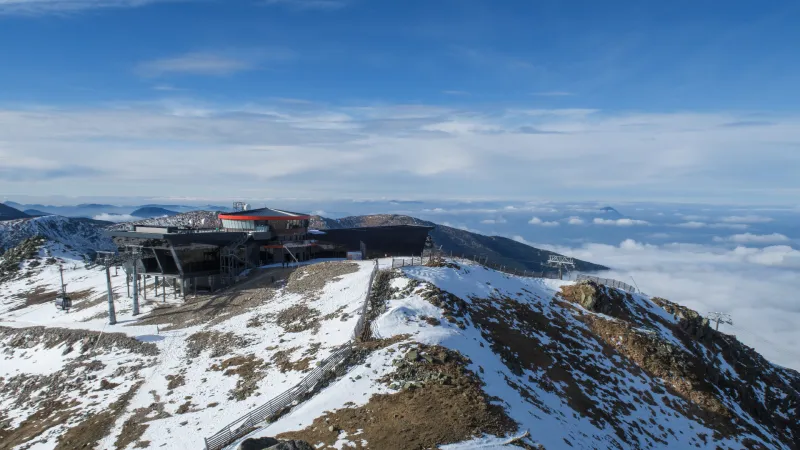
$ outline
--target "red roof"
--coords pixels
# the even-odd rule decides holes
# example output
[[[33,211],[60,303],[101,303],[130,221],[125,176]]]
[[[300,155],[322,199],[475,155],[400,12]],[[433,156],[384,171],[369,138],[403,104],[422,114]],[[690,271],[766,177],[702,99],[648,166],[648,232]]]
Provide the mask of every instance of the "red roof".
[[[220,213],[218,218],[228,220],[238,220],[242,221],[255,220],[301,220],[310,219],[310,215],[268,208],[261,208],[252,210],[239,211],[228,213]]]

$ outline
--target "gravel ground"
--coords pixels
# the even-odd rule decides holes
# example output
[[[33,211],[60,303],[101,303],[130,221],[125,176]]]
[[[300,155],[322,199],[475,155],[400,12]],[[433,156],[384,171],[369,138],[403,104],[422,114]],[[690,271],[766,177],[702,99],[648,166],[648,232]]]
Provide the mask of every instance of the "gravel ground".
[[[351,262],[325,262],[301,267],[290,274],[286,287],[286,292],[299,294],[312,300],[316,300],[326,284],[330,282],[337,281],[341,276],[357,272],[359,269],[359,265]]]

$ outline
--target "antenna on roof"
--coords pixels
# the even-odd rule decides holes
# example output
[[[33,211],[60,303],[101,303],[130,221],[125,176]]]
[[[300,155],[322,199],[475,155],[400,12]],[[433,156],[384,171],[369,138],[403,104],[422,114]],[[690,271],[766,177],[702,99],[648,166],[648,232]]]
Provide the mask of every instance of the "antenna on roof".
[[[568,257],[559,255],[550,255],[548,260],[547,265],[551,267],[557,267],[559,270],[559,279],[563,279],[563,269],[564,267],[575,269],[575,264],[573,258]]]

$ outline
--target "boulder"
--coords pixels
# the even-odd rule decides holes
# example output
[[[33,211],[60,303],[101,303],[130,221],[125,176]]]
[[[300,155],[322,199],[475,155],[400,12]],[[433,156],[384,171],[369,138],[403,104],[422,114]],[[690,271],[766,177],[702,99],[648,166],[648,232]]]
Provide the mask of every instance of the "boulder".
[[[598,301],[598,290],[596,284],[589,282],[582,282],[570,287],[561,289],[565,292],[565,297],[574,302],[579,304],[588,310],[593,311]]]
[[[245,440],[238,446],[237,450],[263,450],[273,448],[275,445],[280,443],[280,441],[274,438],[270,437],[264,437],[260,438],[250,438]]]

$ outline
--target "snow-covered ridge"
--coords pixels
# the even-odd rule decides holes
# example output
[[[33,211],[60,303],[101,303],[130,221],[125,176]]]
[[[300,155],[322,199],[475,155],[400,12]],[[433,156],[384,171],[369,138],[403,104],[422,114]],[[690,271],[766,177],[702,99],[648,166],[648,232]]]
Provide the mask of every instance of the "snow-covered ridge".
[[[388,437],[365,425],[361,430],[346,420],[355,414],[368,423],[370,413],[407,396],[407,385],[386,383],[385,378],[398,370],[398,360],[417,359],[415,345],[440,346],[459,352],[470,361],[469,368],[483,380],[483,389],[520,427],[511,436],[476,436],[454,448],[512,448],[514,444],[503,444],[521,432],[530,432],[523,441],[529,445],[541,444],[548,449],[575,448],[760,448],[795,449],[800,430],[796,419],[800,402],[800,374],[772,365],[731,336],[710,333],[702,319],[671,308],[663,300],[630,294],[596,285],[515,277],[470,264],[447,267],[409,267],[394,271],[387,308],[371,325],[378,338],[405,340],[377,351],[345,377],[285,417],[254,434],[258,436],[286,436],[306,438],[319,448],[345,448],[359,444],[371,448]],[[445,413],[435,426],[448,427]],[[332,432],[319,431],[320,424],[330,424]],[[429,392],[423,379],[421,393]]]
[[[108,229],[115,230],[124,230],[133,225],[167,226],[201,228],[212,229],[221,227],[221,221],[218,217],[220,211],[206,211],[198,210],[162,217],[156,217],[109,226]]]
[[[373,339],[356,347],[360,353],[344,376],[252,435],[305,439],[317,448],[439,448],[464,450],[542,445],[546,448],[749,448],[794,449],[799,436],[800,374],[771,364],[730,336],[714,332],[697,313],[662,299],[627,293],[594,284],[516,277],[457,260],[440,267],[415,266],[392,270],[390,262],[382,260],[368,314]],[[105,272],[72,260],[70,251],[44,250],[65,261],[65,281],[78,300],[69,314],[55,309],[43,293],[56,291],[59,281],[57,267],[48,263],[28,277],[0,285],[0,441],[18,449],[37,440],[37,450],[69,445],[108,449],[159,448],[194,449],[203,447],[203,439],[294,385],[336,349],[350,341],[360,314],[373,266],[372,262],[315,263],[294,271],[268,267],[224,292],[183,302],[167,290],[167,301],[153,301],[151,279],[142,316],[133,317],[123,274],[111,273],[119,324],[106,326]]]
[[[27,219],[22,219],[0,222],[0,248],[6,249],[14,247],[26,239],[36,236],[43,236],[52,243],[56,243],[80,253],[85,254],[100,250],[111,251],[117,249],[111,239],[104,235],[102,230],[97,223],[89,219],[63,217],[54,215]]]

